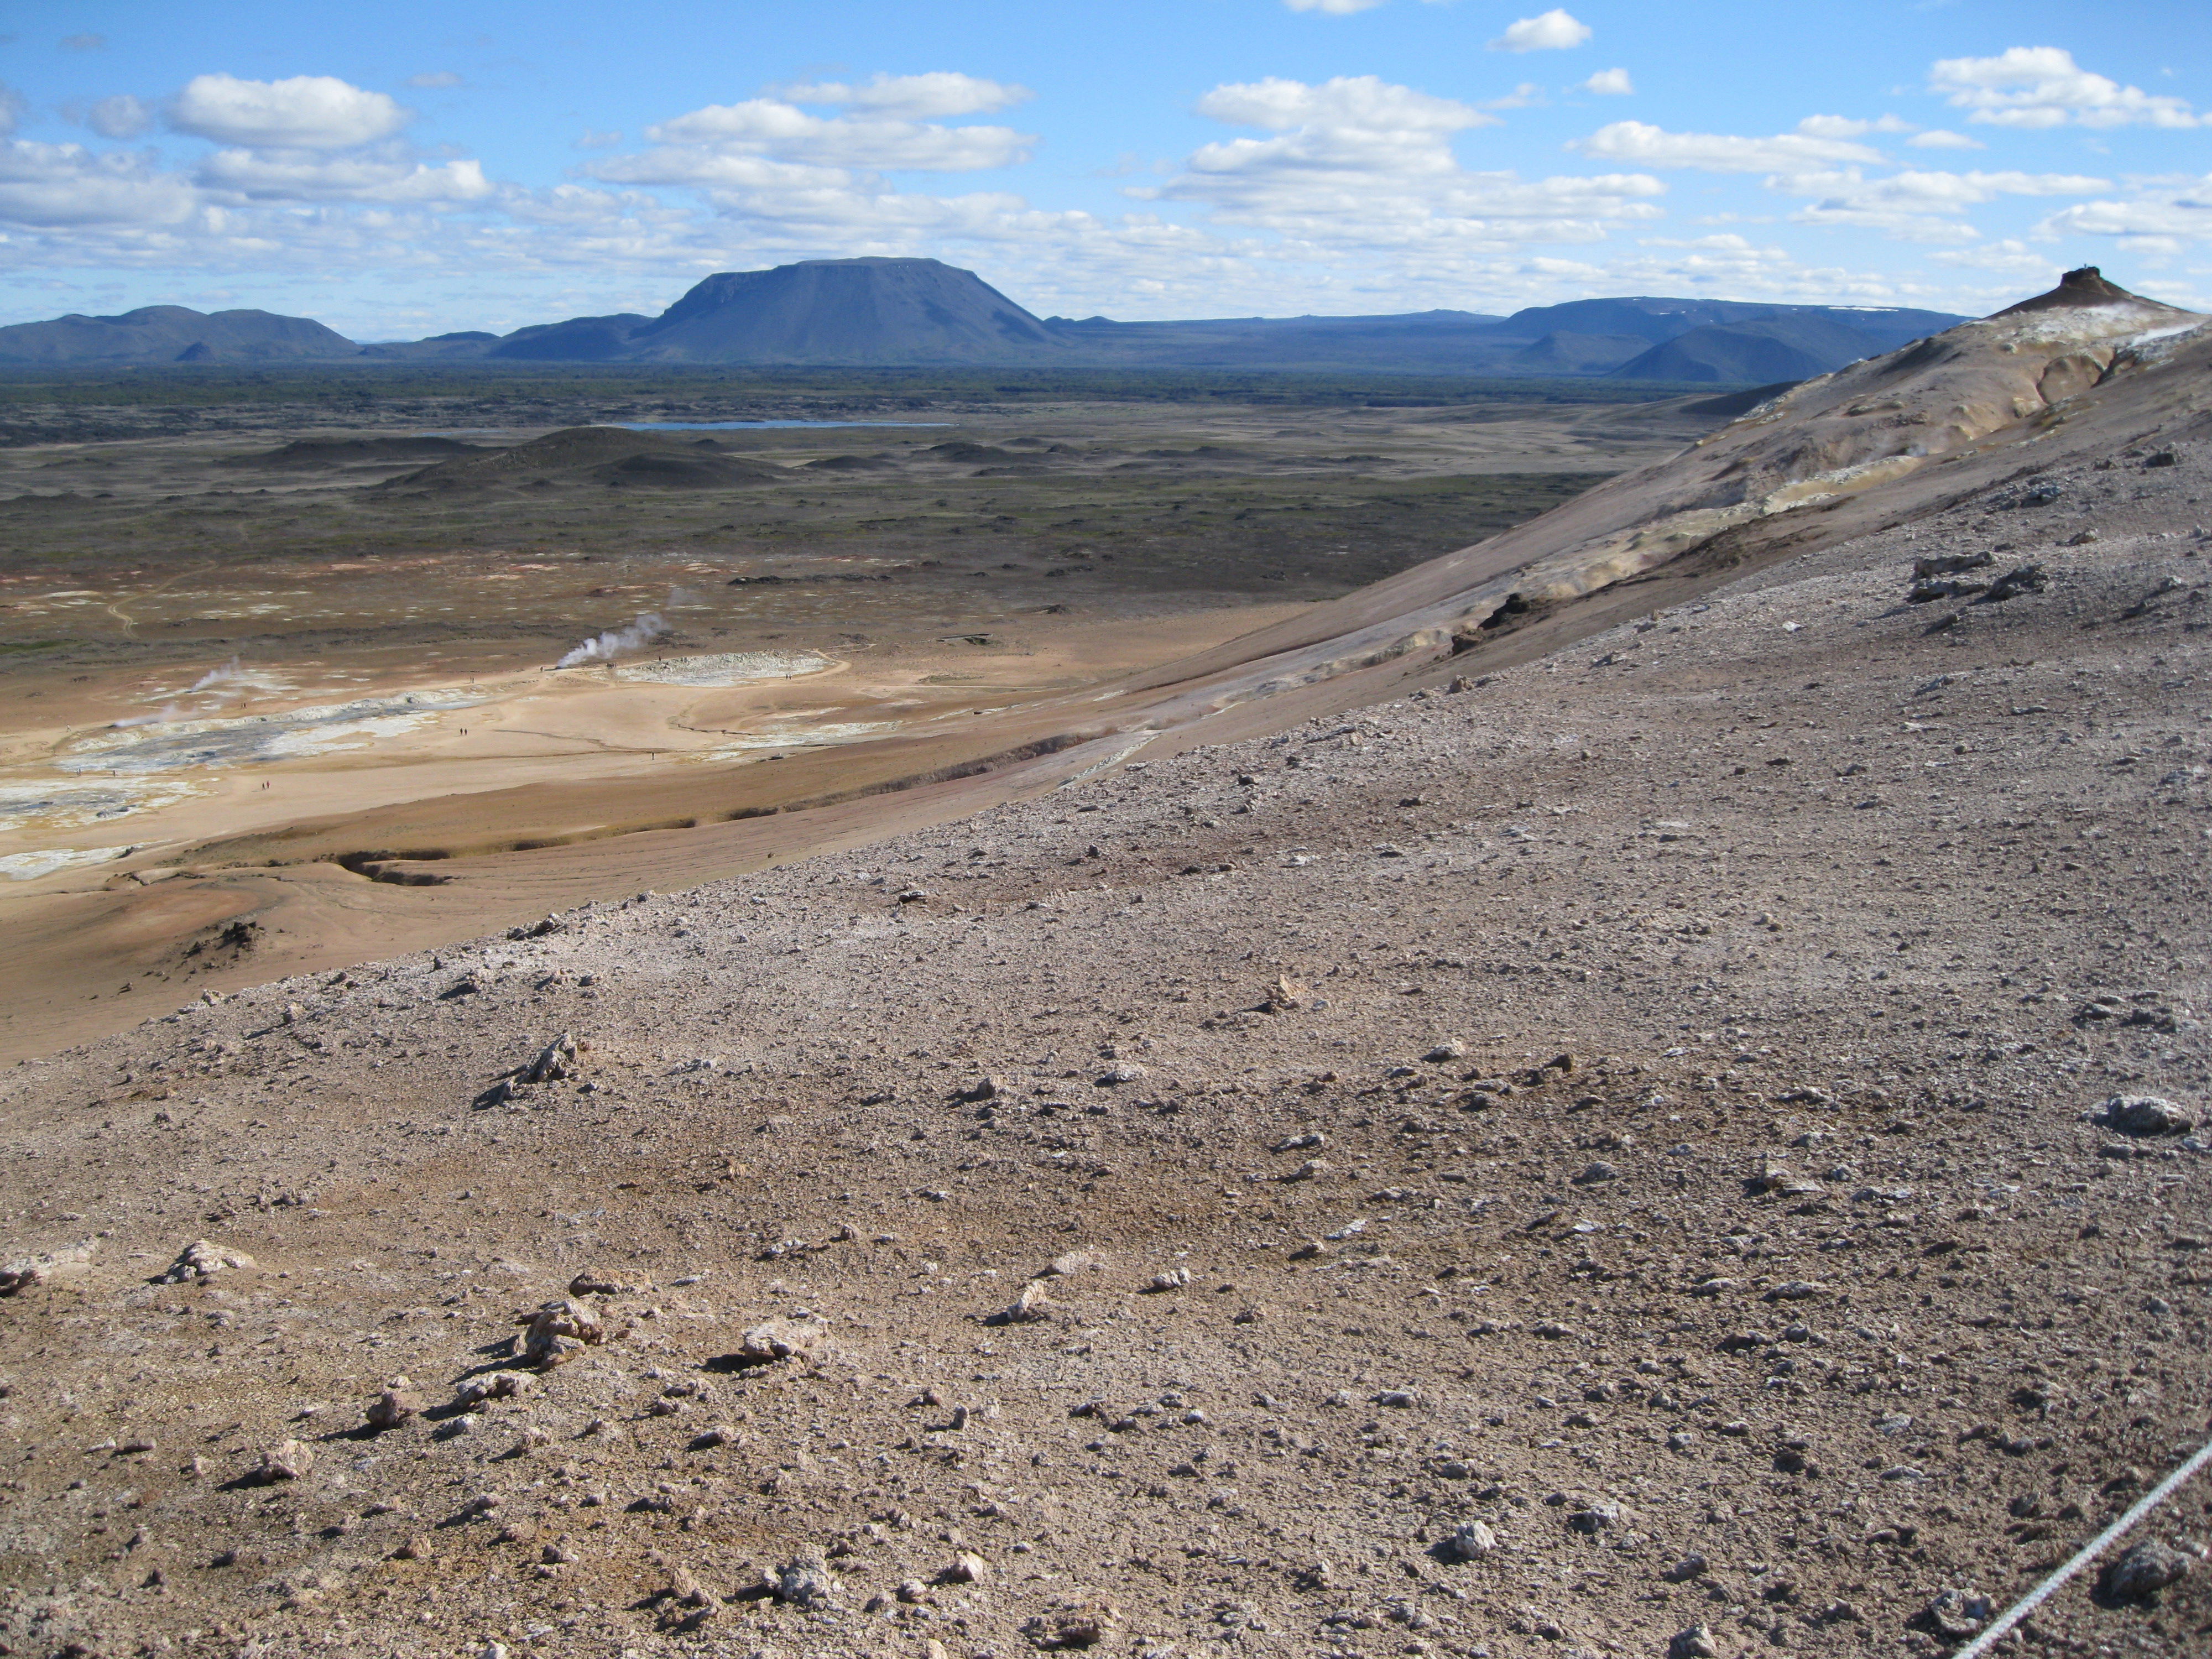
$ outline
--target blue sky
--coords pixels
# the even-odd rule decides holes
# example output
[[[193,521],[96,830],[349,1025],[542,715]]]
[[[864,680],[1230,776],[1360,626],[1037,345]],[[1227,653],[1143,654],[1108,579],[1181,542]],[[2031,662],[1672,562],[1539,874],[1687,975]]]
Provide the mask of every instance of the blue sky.
[[[388,3],[338,10],[291,3],[15,0],[0,19],[0,322],[162,302],[308,313],[364,340],[665,306],[707,272],[854,254],[926,254],[975,270],[1036,313],[1130,318],[1512,308],[1589,295],[1636,293],[1990,310],[2086,262],[2156,296],[2212,308],[2212,27],[2203,7],[1883,0],[1852,3],[1498,4],[1485,0],[805,1],[802,3]]]

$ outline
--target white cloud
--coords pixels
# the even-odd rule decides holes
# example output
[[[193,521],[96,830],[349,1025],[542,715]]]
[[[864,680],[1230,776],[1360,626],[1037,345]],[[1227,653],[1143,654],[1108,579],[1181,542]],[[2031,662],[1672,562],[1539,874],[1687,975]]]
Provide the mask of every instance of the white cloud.
[[[1905,141],[1911,146],[1923,149],[1986,149],[1986,145],[1969,137],[1943,129],[1934,129],[1919,133]]]
[[[2084,235],[2126,239],[2159,238],[2212,242],[2212,173],[2203,177],[2160,181],[2136,181],[2136,193],[2130,199],[2103,199],[2073,204],[2046,218],[2034,228],[2037,236]]]
[[[619,130],[604,131],[587,128],[574,141],[574,148],[587,150],[610,149],[619,145],[623,141],[624,134]]]
[[[1937,61],[1931,69],[1931,90],[1947,94],[1950,105],[1971,111],[1970,121],[2021,128],[2049,128],[2071,124],[2096,129],[2141,124],[2164,128],[2190,128],[2205,124],[2184,99],[2148,94],[2081,69],[2069,52],[2058,47],[2014,47],[1994,58],[1965,58]]]
[[[82,118],[83,124],[101,137],[116,140],[125,140],[141,136],[153,126],[155,112],[149,105],[131,94],[118,94],[99,100],[84,109]]]
[[[159,172],[143,155],[96,155],[76,144],[55,145],[16,140],[0,143],[0,222],[48,228],[116,225],[167,226],[189,218],[197,203],[191,186],[177,175]]]
[[[223,143],[258,148],[341,149],[387,137],[411,119],[411,113],[386,94],[358,88],[335,77],[303,76],[275,82],[247,81],[220,73],[195,76],[174,99],[167,114],[174,129]]]
[[[1571,142],[1570,148],[1591,157],[1655,167],[1688,168],[1725,173],[1775,172],[1826,164],[1879,164],[1881,154],[1862,143],[1802,131],[1765,137],[1669,132],[1656,125],[1632,120],[1606,125],[1587,138]]]
[[[419,73],[407,77],[404,83],[410,87],[423,89],[449,89],[465,85],[464,78],[458,73],[447,70]]]
[[[700,183],[721,175],[733,159],[762,158],[813,167],[948,172],[987,170],[1025,161],[1035,138],[1009,128],[990,125],[950,127],[879,115],[819,117],[781,99],[760,98],[730,105],[709,106],[647,128],[646,137],[661,148],[645,155],[599,164],[593,174],[618,182],[659,184]]]
[[[328,156],[313,152],[223,149],[207,158],[198,168],[198,181],[206,190],[253,200],[294,202],[362,202],[454,204],[481,200],[493,193],[493,187],[475,160],[455,160],[435,165],[422,163],[402,153]]]
[[[17,90],[3,82],[0,82],[0,136],[12,133],[29,107],[27,100]]]
[[[2109,187],[2106,180],[2081,175],[2035,174],[2011,171],[1957,173],[1911,170],[1870,180],[1855,168],[1830,173],[1814,173],[1768,179],[1770,188],[1815,198],[1791,217],[1798,223],[1875,229],[1909,241],[1966,241],[1979,234],[1963,217],[1967,210],[2006,196],[2079,195]]]
[[[1910,132],[1913,128],[1895,115],[1886,115],[1872,120],[1844,117],[1817,114],[1802,119],[1795,130],[1797,133],[1820,138],[1855,139],[1873,132],[1889,133]]]
[[[1631,95],[1635,91],[1629,72],[1623,67],[1596,71],[1581,84],[1581,89],[1597,95]]]
[[[1370,9],[1384,3],[1384,0],[1284,0],[1284,3],[1291,10],[1298,12],[1317,12],[1331,15],[1347,15]]]
[[[892,119],[915,121],[995,112],[1030,100],[1034,94],[1026,88],[952,72],[942,71],[898,76],[878,73],[870,82],[855,86],[830,82],[800,84],[777,88],[778,95],[789,102],[845,106]]]
[[[1219,223],[1248,225],[1342,246],[1596,239],[1607,222],[1652,216],[1649,200],[1664,189],[1647,176],[1615,174],[1523,180],[1509,172],[1474,172],[1462,166],[1450,147],[1453,136],[1497,119],[1468,105],[1383,82],[1371,75],[1312,84],[1277,78],[1217,88],[1198,101],[1197,112],[1231,124],[1257,127],[1276,136],[1212,142],[1191,154],[1181,175],[1158,191],[1132,190],[1131,195],[1202,203]]]
[[[1537,16],[1517,20],[1507,27],[1501,37],[1488,43],[1488,49],[1516,52],[1569,49],[1579,46],[1591,38],[1593,30],[1562,9],[1553,9]]]
[[[94,52],[104,50],[109,43],[106,35],[96,32],[74,34],[63,38],[58,43],[64,49],[76,52]]]

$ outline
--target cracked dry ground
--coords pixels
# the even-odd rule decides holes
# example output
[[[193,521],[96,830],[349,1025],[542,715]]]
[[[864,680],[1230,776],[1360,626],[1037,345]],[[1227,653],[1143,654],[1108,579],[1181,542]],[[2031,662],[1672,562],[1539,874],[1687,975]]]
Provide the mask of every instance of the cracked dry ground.
[[[1163,755],[963,823],[701,890],[568,912],[542,932],[261,988],[13,1072],[6,1088],[8,1244],[52,1260],[0,1309],[6,1652],[1013,1655],[1053,1641],[1116,1654],[1654,1655],[1678,1651],[1939,1652],[2033,1583],[2205,1437],[2209,1179],[2201,1132],[2130,1136],[2086,1115],[2119,1094],[2205,1112],[2206,632],[2188,467],[2150,482],[2122,465],[2069,481],[2065,520],[1991,502],[1812,556],[1552,658],[1237,746]],[[2035,1615],[2026,1650],[2202,1654],[2212,1619],[2203,1566],[2151,1601],[2101,1604],[2081,1579]],[[1997,534],[2039,546],[2050,586],[1999,605],[1903,605],[1913,557],[1984,550]],[[569,1294],[561,1364],[463,1408],[457,1386],[518,1365],[516,1316]],[[2209,1492],[2186,1487],[2145,1534],[2201,1549]],[[565,1030],[578,1054],[490,1106],[471,1103]],[[2090,506],[2102,540],[2053,546]]]

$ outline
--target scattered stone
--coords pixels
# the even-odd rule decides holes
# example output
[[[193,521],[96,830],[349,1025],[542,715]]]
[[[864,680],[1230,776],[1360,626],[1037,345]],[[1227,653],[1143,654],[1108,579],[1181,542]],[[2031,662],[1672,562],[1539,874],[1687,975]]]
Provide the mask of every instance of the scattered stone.
[[[1078,1251],[1065,1254],[1055,1258],[1047,1265],[1040,1277],[1071,1277],[1079,1273],[1102,1271],[1106,1265],[1103,1258],[1095,1252]]]
[[[1312,1180],[1327,1172],[1332,1167],[1326,1159],[1308,1159],[1297,1168],[1277,1177],[1280,1182],[1291,1182]]]
[[[571,1075],[578,1058],[579,1045],[572,1035],[563,1032],[555,1038],[526,1066],[515,1073],[515,1080],[520,1084],[532,1085],[565,1079]]]
[[[304,1479],[312,1468],[314,1455],[313,1447],[295,1439],[286,1439],[266,1449],[262,1455],[254,1471],[254,1478],[260,1483],[266,1484]]]
[[[1707,1571],[1709,1565],[1707,1559],[1700,1553],[1693,1553],[1684,1557],[1671,1566],[1662,1576],[1670,1583],[1686,1583],[1700,1577]]]
[[[773,1595],[781,1603],[806,1610],[827,1609],[835,1606],[838,1597],[838,1588],[824,1557],[809,1552],[778,1566]]]
[[[1668,1659],[1718,1659],[1721,1650],[1717,1637],[1709,1625],[1698,1624],[1679,1632],[1670,1640],[1668,1652]]]
[[[1141,1080],[1149,1075],[1147,1068],[1136,1062],[1120,1062],[1099,1075],[1095,1080],[1098,1087],[1111,1087]]]
[[[2154,1538],[2139,1542],[2106,1568],[2099,1585],[2105,1596],[2115,1601],[2145,1600],[2185,1577],[2195,1565],[2190,1554]]]
[[[981,1556],[970,1552],[962,1551],[936,1575],[936,1583],[950,1584],[970,1584],[982,1582],[990,1576],[990,1566]]]
[[[521,1345],[521,1357],[527,1362],[547,1370],[568,1361],[585,1346],[604,1342],[607,1331],[592,1308],[570,1297],[550,1300],[526,1318],[526,1328]]]
[[[1117,1632],[1123,1619],[1118,1606],[1102,1599],[1090,1599],[1058,1605],[1029,1620],[1022,1627],[1022,1634],[1035,1646],[1042,1650],[1085,1650],[1108,1644]]]
[[[1186,1288],[1192,1279],[1188,1268],[1177,1267],[1154,1274],[1139,1290],[1139,1294],[1164,1294]]]
[[[421,1411],[422,1402],[419,1396],[402,1384],[384,1389],[365,1409],[364,1419],[366,1426],[374,1431],[382,1432],[399,1426]]]
[[[1319,1148],[1326,1144],[1326,1137],[1322,1132],[1305,1132],[1285,1137],[1273,1146],[1272,1150],[1278,1153],[1292,1151]]]
[[[466,1378],[457,1386],[456,1403],[465,1407],[471,1407],[489,1399],[516,1397],[528,1393],[535,1385],[536,1379],[529,1373],[509,1370],[496,1370]]]
[[[1567,1518],[1571,1529],[1587,1534],[1595,1534],[1612,1528],[1620,1520],[1621,1510],[1618,1504],[1604,1501],[1592,1501],[1571,1510]]]
[[[1423,1061],[1433,1064],[1439,1064],[1464,1059],[1468,1052],[1465,1045],[1455,1040],[1449,1040],[1433,1046],[1422,1055]]]
[[[2139,1137],[2185,1133],[2197,1126],[2195,1115],[2172,1101],[2152,1096],[2117,1096],[2106,1100],[2095,1115],[2095,1121],[2117,1132]]]
[[[701,1450],[738,1446],[742,1443],[742,1437],[734,1426],[727,1425],[716,1425],[694,1437],[689,1446],[691,1449]]]
[[[2008,571],[1991,583],[1978,602],[1987,604],[2001,603],[2026,593],[2041,593],[2049,587],[2049,576],[2043,566],[2030,562]]]
[[[249,1269],[258,1266],[253,1257],[242,1252],[225,1249],[202,1239],[188,1246],[162,1275],[163,1283],[209,1283],[223,1271]]]
[[[599,1270],[586,1268],[575,1273],[567,1288],[571,1297],[587,1295],[623,1296],[640,1294],[647,1286],[623,1282]]]
[[[1498,1548],[1498,1541],[1494,1530],[1480,1518],[1462,1522],[1442,1544],[1442,1552],[1448,1559],[1464,1562],[1475,1560],[1488,1555]]]
[[[1059,1310],[1048,1297],[1042,1280],[1030,1280],[1006,1310],[986,1322],[1006,1325],[1045,1322],[1055,1318]]]
[[[740,1339],[738,1355],[743,1363],[758,1364],[794,1358],[810,1361],[821,1354],[827,1342],[827,1326],[815,1321],[774,1318],[747,1329]]]
[[[1936,1635],[1950,1641],[1961,1641],[1980,1632],[1993,1610],[1990,1599],[1977,1593],[1952,1588],[1942,1590],[1924,1607],[1919,1620]]]

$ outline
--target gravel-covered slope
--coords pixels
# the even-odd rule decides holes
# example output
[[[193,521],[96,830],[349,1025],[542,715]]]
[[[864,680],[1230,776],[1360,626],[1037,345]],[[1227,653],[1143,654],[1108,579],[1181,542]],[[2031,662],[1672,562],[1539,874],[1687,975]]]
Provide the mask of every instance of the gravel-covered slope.
[[[1956,1645],[2207,1435],[2207,764],[2205,461],[2188,447],[2126,453],[1802,559],[1540,663],[1259,740],[1115,769],[961,824],[726,885],[553,916],[537,934],[264,988],[11,1073],[3,1087],[8,1257],[46,1259],[0,1307],[5,1650],[21,1653],[1013,1654],[1056,1644],[1117,1654],[1939,1652]],[[2202,1653],[2212,1622],[2203,1487],[2147,1525],[2195,1570],[2147,1601],[2072,1585],[2036,1617],[2039,1651]],[[1914,560],[1992,551],[1971,583],[2034,562],[2045,585],[1905,604]],[[553,1044],[550,1076],[499,1085]],[[2115,1096],[2170,1102],[2100,1121]]]

